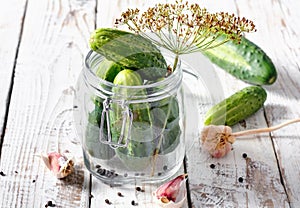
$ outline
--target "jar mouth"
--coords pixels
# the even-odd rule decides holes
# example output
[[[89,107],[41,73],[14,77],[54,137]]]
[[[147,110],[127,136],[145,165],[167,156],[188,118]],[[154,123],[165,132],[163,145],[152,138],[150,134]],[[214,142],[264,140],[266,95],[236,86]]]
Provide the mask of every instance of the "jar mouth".
[[[147,97],[153,97],[160,96],[166,93],[172,93],[172,91],[176,90],[181,83],[182,79],[182,75],[181,62],[179,57],[176,69],[167,77],[161,80],[151,83],[147,83],[143,85],[129,86],[121,85],[117,85],[113,83],[100,78],[96,74],[98,67],[99,63],[105,59],[105,57],[91,50],[90,50],[87,55],[85,59],[85,67],[83,73],[85,78],[86,84],[93,88],[95,90],[101,92],[100,95],[104,92],[107,96],[111,96],[115,93],[111,90],[114,88],[118,88],[125,91],[129,90],[134,91],[148,90]],[[161,51],[168,65],[173,66],[173,62],[175,58],[175,54],[168,51]],[[140,95],[135,95],[130,98],[137,99],[144,99],[145,95]]]
[[[151,88],[160,87],[169,83],[174,77],[178,76],[178,73],[181,73],[181,62],[179,58],[176,68],[169,76],[162,80],[153,82],[154,83],[149,83],[142,85],[131,86],[121,85],[117,85],[113,83],[100,78],[96,75],[96,71],[92,69],[94,68],[91,62],[95,60],[92,59],[100,59],[97,61],[101,62],[100,61],[104,60],[104,56],[95,52],[91,50],[90,50],[87,55],[85,59],[85,67],[86,71],[89,75],[90,78],[94,79],[98,86],[100,84],[105,85],[109,87],[117,87],[130,89],[134,89]],[[170,60],[175,58],[175,55],[174,55],[169,52],[168,54],[163,54],[166,59],[168,65],[169,65],[173,66],[173,64]]]

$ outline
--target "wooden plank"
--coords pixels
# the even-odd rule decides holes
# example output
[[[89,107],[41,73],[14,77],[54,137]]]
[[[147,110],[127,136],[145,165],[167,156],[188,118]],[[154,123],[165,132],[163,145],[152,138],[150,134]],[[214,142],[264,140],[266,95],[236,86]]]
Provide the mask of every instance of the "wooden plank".
[[[137,183],[114,187],[110,187],[106,185],[97,179],[92,176],[91,199],[91,207],[128,207],[132,206],[132,201],[136,202],[139,207],[144,207],[146,208],[157,207],[157,205],[154,201],[154,198],[152,192],[161,184],[145,185]],[[97,13],[97,28],[104,27],[113,27],[114,25],[115,19],[120,17],[121,13],[128,8],[140,8],[141,10],[146,7],[150,4],[150,2],[142,1],[125,1],[119,0],[117,1],[103,1],[98,4]],[[182,169],[175,175],[183,174],[183,166]],[[144,191],[137,191],[135,187],[139,187]],[[108,199],[111,204],[106,203],[104,199]],[[122,193],[123,197],[118,196],[118,193]],[[154,3],[159,1],[152,1],[153,5]]]
[[[288,203],[284,188],[281,183],[276,159],[269,136],[267,135],[247,137],[247,139],[236,142],[234,151],[225,158],[218,160],[207,157],[207,153],[203,152],[198,140],[188,153],[188,168],[191,196],[193,206],[198,207],[212,206],[221,207],[248,207],[258,207],[265,206],[270,207],[275,206],[284,207],[288,207]],[[247,85],[226,74],[216,67],[216,69],[222,84],[225,96],[229,95]],[[260,126],[266,126],[263,109],[254,116],[250,118],[241,125],[236,126],[234,130],[240,130],[246,128],[254,128]],[[228,3],[223,2],[216,5],[215,2],[207,1],[200,2],[211,11],[225,11],[237,13],[237,9],[234,2]],[[98,17],[100,25],[110,26],[112,22],[103,23],[103,18]],[[121,10],[117,3],[112,7],[117,11]],[[249,156],[246,160],[242,156],[246,151]],[[110,10],[105,10],[103,14],[111,14]],[[214,169],[210,168],[211,163],[215,165]],[[266,192],[271,185],[272,191]],[[96,190],[100,188],[93,187],[92,190]],[[243,182],[238,182],[242,180],[243,178]]]
[[[0,38],[2,41],[0,49],[0,135],[2,135],[3,128],[5,116],[7,108],[7,103],[9,99],[9,92],[11,84],[11,78],[13,75],[13,70],[21,31],[22,28],[23,18],[26,2],[25,0],[14,0],[5,2],[5,4],[1,6],[0,11]]]
[[[234,145],[233,151],[223,158],[219,159],[211,158],[201,147],[200,141],[196,142],[194,146],[188,154],[188,164],[189,184],[193,207],[289,207],[288,200],[283,186],[280,179],[280,174],[278,170],[276,156],[272,147],[272,142],[268,134],[260,135],[249,136],[237,141]],[[226,97],[248,85],[223,72],[220,68],[215,67],[222,85],[222,89]],[[233,128],[234,131],[262,127],[267,125],[264,115],[264,111],[260,110],[258,113]],[[249,11],[245,14],[235,7],[235,2],[227,3],[229,2],[219,2],[218,7],[222,8],[223,4],[227,4],[226,11],[233,12],[242,16],[246,15],[250,20],[254,11],[258,14],[263,12],[256,7],[251,10],[246,6]],[[243,152],[249,156],[246,159],[242,157]],[[242,6],[246,5],[246,0],[241,3],[238,1]],[[258,39],[264,35],[256,34]],[[261,8],[266,8],[266,5],[261,5]],[[256,20],[260,23],[260,18]]]
[[[64,180],[57,180],[45,167],[39,156],[43,152],[55,151],[59,147],[61,151],[81,152],[79,146],[74,147],[69,145],[70,119],[70,111],[73,105],[72,94],[77,77],[82,67],[82,60],[88,50],[88,45],[87,41],[90,33],[94,28],[94,21],[95,1],[47,1],[29,0],[26,15],[17,64],[6,132],[3,143],[0,168],[7,175],[0,180],[1,207],[45,207],[46,201],[51,201],[58,207],[88,207],[89,198],[89,176],[79,162],[76,167],[76,173]]]
[[[268,125],[273,126],[281,123],[287,120],[300,117],[300,109],[299,105],[300,95],[300,85],[299,81],[300,77],[300,61],[298,57],[300,52],[300,44],[298,40],[300,35],[299,28],[297,21],[300,17],[299,11],[300,7],[300,2],[296,1],[267,1],[256,3],[247,1],[240,4],[239,11],[248,14],[250,8],[252,8],[251,13],[258,22],[258,29],[260,34],[260,38],[254,35],[250,37],[259,44],[270,56],[274,62],[278,71],[278,79],[276,83],[268,88],[269,96],[267,104],[265,108]],[[294,124],[271,134],[274,144],[275,149],[283,180],[291,207],[298,207],[300,200],[300,186],[298,182],[300,179],[299,168],[300,170],[300,164],[298,159],[300,144],[299,140],[300,136],[299,129],[299,124]],[[264,8],[273,8],[267,10]]]

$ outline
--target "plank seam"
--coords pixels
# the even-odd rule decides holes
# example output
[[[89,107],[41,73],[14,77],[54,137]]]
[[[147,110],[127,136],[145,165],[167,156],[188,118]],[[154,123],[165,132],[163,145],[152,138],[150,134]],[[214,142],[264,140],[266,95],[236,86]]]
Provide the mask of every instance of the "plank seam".
[[[288,200],[289,207],[291,207],[289,194],[288,193],[286,185],[284,181],[283,175],[281,170],[280,165],[279,158],[275,147],[275,143],[272,135],[272,132],[270,132],[268,133],[270,138],[271,138],[272,147],[275,155],[277,166],[279,173],[280,181],[283,187],[283,188]],[[266,121],[268,127],[270,127],[270,123],[268,119],[266,114],[266,110],[264,106],[263,109],[264,117]]]
[[[187,199],[188,207],[192,207],[192,203],[190,189],[188,180],[189,182],[189,179],[188,179],[187,178],[186,183]],[[187,171],[187,159],[185,155],[183,162],[184,168],[184,173],[187,174],[188,174]]]
[[[20,29],[19,38],[17,45],[16,50],[14,61],[11,78],[10,84],[7,97],[5,115],[4,113],[4,118],[2,130],[0,138],[0,158],[1,160],[2,148],[3,144],[5,135],[5,131],[7,126],[7,123],[9,115],[9,108],[11,101],[11,97],[12,97],[14,81],[15,73],[19,51],[20,46],[23,33],[25,19],[27,10],[28,0],[26,0],[24,8],[24,12],[23,12],[21,25]]]

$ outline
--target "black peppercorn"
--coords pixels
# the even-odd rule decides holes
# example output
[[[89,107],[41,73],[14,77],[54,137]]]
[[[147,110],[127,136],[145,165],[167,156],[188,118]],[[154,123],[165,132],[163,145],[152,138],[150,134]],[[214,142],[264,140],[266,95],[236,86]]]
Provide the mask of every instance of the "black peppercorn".
[[[137,203],[136,203],[133,199],[131,202],[131,205],[136,206],[139,204]]]
[[[210,168],[214,169],[215,168],[215,164],[211,164],[210,167]]]
[[[110,205],[112,203],[107,199],[105,199],[105,203]]]
[[[239,177],[238,180],[241,184],[243,182],[243,178],[241,177]]]
[[[245,153],[243,153],[242,156],[243,158],[247,158],[247,154]]]

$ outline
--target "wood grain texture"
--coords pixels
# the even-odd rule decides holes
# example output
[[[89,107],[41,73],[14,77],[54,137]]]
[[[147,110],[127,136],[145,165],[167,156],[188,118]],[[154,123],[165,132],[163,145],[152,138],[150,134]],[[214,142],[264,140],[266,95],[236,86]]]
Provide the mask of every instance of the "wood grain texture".
[[[158,207],[154,200],[153,193],[160,184],[150,185],[144,185],[137,182],[137,183],[131,185],[127,185],[119,187],[110,187],[104,184],[100,181],[94,177],[92,177],[92,181],[91,194],[93,196],[91,199],[91,207],[132,207],[132,201],[136,202],[137,207],[151,208]],[[125,0],[127,1],[119,0],[114,1],[98,1],[96,28],[105,27],[114,27],[115,19],[120,17],[121,12],[125,11],[128,8],[144,8],[148,5],[160,1],[147,1]],[[137,191],[135,187],[140,187],[143,191]],[[178,175],[184,172],[182,168],[178,173]],[[122,193],[123,197],[118,196],[118,192]],[[108,198],[110,204],[104,201]],[[187,207],[187,202],[184,206]]]
[[[66,133],[68,129],[64,125],[64,118],[59,116],[67,109],[72,109],[73,101],[69,97],[76,82],[77,76],[82,67],[82,60],[88,50],[87,40],[90,33],[94,28],[94,21],[95,1],[43,1],[29,0],[27,8],[23,31],[15,73],[14,83],[6,132],[3,143],[0,168],[7,175],[1,178],[0,207],[44,207],[49,199],[58,207],[86,207],[88,203],[88,183],[89,177],[79,163],[75,174],[65,180],[58,180],[46,169],[39,156],[40,153],[57,150],[58,140],[69,139],[66,134],[61,134],[61,130]],[[61,152],[70,146],[62,145]],[[76,151],[80,151],[79,145]],[[11,8],[16,5],[11,4]]]
[[[9,100],[9,96],[14,67],[15,61],[17,54],[17,50],[21,33],[26,2],[25,0],[14,0],[10,1],[7,1],[1,4],[0,13],[0,37],[1,41],[0,54],[0,135],[4,134],[3,126],[6,113],[7,109],[7,104]]]
[[[59,1],[49,0],[12,0],[0,2],[0,37],[2,41],[0,50],[0,131],[2,127],[12,73],[16,62],[14,80],[5,135],[1,151],[0,170],[6,176],[0,176],[0,207],[45,207],[46,201],[51,201],[58,207],[135,207],[131,205],[134,200],[138,207],[156,207],[152,193],[159,184],[151,185],[132,184],[119,187],[111,187],[102,183],[90,175],[83,165],[80,146],[77,141],[72,120],[74,86],[82,66],[82,62],[89,49],[88,38],[95,27],[112,27],[115,19],[127,8],[143,8],[158,2],[174,2],[174,0],[161,1],[123,0],[106,1],[82,0]],[[300,165],[299,161],[300,137],[300,128],[298,123],[269,134],[246,136],[237,140],[233,146],[233,150],[225,157],[221,159],[212,158],[202,148],[198,138],[201,118],[209,107],[215,103],[248,85],[215,66],[201,68],[196,53],[187,60],[197,66],[197,70],[211,70],[209,73],[198,71],[206,82],[210,95],[202,87],[199,100],[199,124],[189,136],[186,167],[189,177],[188,183],[190,207],[286,207],[297,208],[300,201]],[[291,0],[284,1],[276,0],[254,1],[242,0],[192,0],[188,2],[196,2],[211,11],[223,11],[244,16],[254,21],[259,31],[246,36],[261,47],[272,59],[278,71],[278,81],[273,85],[264,87],[267,91],[268,97],[264,107],[254,115],[233,127],[233,131],[276,125],[289,119],[300,117],[300,62],[299,58],[300,50],[299,33],[300,2]],[[56,179],[40,160],[40,152],[62,151],[72,152],[76,159],[76,172],[63,180]],[[188,104],[190,113],[193,111],[192,104]],[[144,191],[138,191],[135,187],[139,187]],[[184,173],[182,168],[177,174]],[[106,203],[105,199],[110,200],[110,204]],[[15,61],[17,51],[19,55]],[[191,94],[194,88],[190,87]],[[247,157],[242,157],[245,152]]]
[[[284,185],[281,182],[281,173],[278,169],[277,156],[274,152],[272,140],[268,134],[258,135],[249,136],[237,141],[233,147],[233,151],[223,159],[215,159],[207,156],[207,153],[201,149],[201,144],[196,143],[194,148],[188,154],[188,164],[189,183],[193,207],[289,207],[289,200],[286,194]],[[246,1],[238,1],[229,3],[223,1],[223,5],[220,1],[218,5],[214,7],[214,11],[218,7],[225,8],[222,10],[227,11],[226,6],[230,5],[229,11],[239,15],[244,16],[257,22],[263,24],[260,14],[262,13],[263,8],[270,7],[267,2],[254,1],[255,6],[250,7]],[[248,85],[238,80],[237,80],[217,67],[214,68],[218,74],[222,84],[222,89],[226,97]],[[262,109],[253,116],[247,119],[234,127],[234,131],[263,127],[268,125],[265,118],[265,112]],[[246,36],[250,38],[255,36],[259,39],[270,36],[264,35],[260,29],[259,32]],[[263,48],[271,45],[271,42],[264,42]],[[243,152],[249,156],[246,159],[242,157]],[[266,89],[272,93],[271,86]],[[241,9],[239,5],[244,5],[244,10]],[[194,155],[200,155],[196,159]],[[212,5],[207,4],[208,8]]]
[[[249,13],[249,8],[255,8],[251,13],[258,23],[258,33],[262,35],[258,37],[254,35],[250,37],[259,44],[266,50],[274,62],[278,71],[278,79],[276,83],[268,88],[268,101],[265,107],[265,112],[269,126],[271,126],[279,124],[287,120],[300,117],[300,85],[299,81],[300,77],[300,63],[299,58],[300,48],[299,37],[300,33],[298,29],[299,25],[296,21],[300,19],[299,9],[300,5],[299,1],[278,1],[264,1],[264,4],[255,4],[252,2],[238,2],[240,12]],[[295,124],[279,130],[271,134],[276,152],[278,163],[291,207],[298,207],[300,200],[300,186],[298,182],[300,178],[299,170],[300,164],[298,159],[300,144],[299,140],[300,136],[299,130],[300,130],[299,124]],[[272,8],[272,9],[264,10],[264,8]],[[265,12],[258,12],[257,8],[262,11]]]

